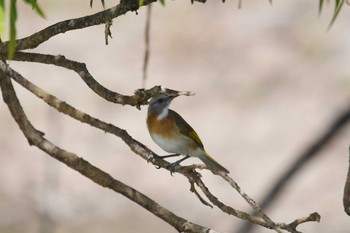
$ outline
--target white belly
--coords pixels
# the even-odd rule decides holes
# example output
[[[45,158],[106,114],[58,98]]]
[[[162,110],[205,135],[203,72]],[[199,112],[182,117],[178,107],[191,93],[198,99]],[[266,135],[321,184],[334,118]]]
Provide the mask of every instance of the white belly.
[[[167,152],[172,153],[184,155],[188,155],[194,157],[198,157],[200,158],[203,154],[203,153],[202,149],[197,146],[192,139],[189,138],[185,136],[181,137],[176,140],[171,140],[160,136],[156,134],[151,135],[151,136],[155,143]]]
[[[155,143],[161,147],[161,148],[167,152],[172,153],[180,154],[185,155],[189,154],[190,152],[188,145],[188,143],[186,139],[172,140],[162,137],[156,134],[151,135],[151,136]]]

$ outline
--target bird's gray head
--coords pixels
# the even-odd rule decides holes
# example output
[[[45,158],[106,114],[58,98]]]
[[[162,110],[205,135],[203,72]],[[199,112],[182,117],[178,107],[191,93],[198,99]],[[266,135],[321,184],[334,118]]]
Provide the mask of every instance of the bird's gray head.
[[[162,94],[158,96],[151,99],[151,100],[148,107],[148,114],[156,114],[160,120],[166,117],[168,113],[168,108],[171,102],[176,96],[171,96],[163,94]]]

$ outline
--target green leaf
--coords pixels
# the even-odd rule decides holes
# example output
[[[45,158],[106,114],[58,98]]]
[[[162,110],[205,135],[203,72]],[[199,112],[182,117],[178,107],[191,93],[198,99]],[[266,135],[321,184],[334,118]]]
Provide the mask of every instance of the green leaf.
[[[324,0],[319,0],[319,14],[320,16],[323,8]]]
[[[144,2],[144,0],[139,0],[139,7],[143,6]]]
[[[40,7],[37,3],[37,0],[25,0],[23,1],[32,6],[33,10],[35,10],[37,14],[43,18],[45,18],[45,14],[44,13]]]
[[[165,0],[159,0],[160,3],[164,6],[165,6]]]
[[[345,1],[346,0],[335,0],[335,7],[332,19],[328,28],[329,30],[331,27],[334,23],[343,5]]]
[[[1,35],[4,35],[5,33],[5,2],[4,0],[0,0],[0,38],[1,40]]]
[[[101,0],[101,1],[103,8],[105,8],[105,4],[104,0]],[[92,9],[93,4],[93,0],[90,0],[90,6]]]
[[[16,0],[11,0],[10,3],[10,38],[9,42],[8,55],[9,59],[12,59],[14,55],[15,51],[16,41],[16,27],[17,13],[16,4]]]

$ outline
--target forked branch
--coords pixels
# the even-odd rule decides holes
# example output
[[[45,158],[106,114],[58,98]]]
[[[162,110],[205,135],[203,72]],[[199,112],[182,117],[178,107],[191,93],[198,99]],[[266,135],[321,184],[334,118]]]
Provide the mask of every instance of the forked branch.
[[[223,178],[244,197],[247,202],[260,214],[260,217],[251,216],[244,212],[235,209],[222,203],[220,200],[211,193],[202,180],[200,174],[193,169],[198,168],[203,168],[203,164],[198,166],[177,167],[175,171],[187,177],[191,185],[191,190],[195,193],[202,203],[208,203],[202,198],[196,190],[194,184],[198,186],[211,203],[219,208],[224,212],[267,228],[273,229],[277,232],[281,232],[282,229],[292,232],[297,232],[296,227],[300,224],[309,221],[319,221],[319,215],[315,213],[306,218],[302,218],[303,221],[296,220],[291,224],[275,223],[261,211],[260,207],[255,202],[255,201],[242,191],[236,182],[234,182],[232,178],[224,174],[216,174]],[[0,62],[0,69],[9,76],[25,88],[30,91],[38,97],[44,100],[48,104],[63,113],[70,116],[75,119],[107,132],[115,135],[121,138],[130,148],[134,152],[146,160],[154,153],[141,143],[132,138],[126,131],[110,124],[104,122],[85,113],[58,99],[32,83],[2,62]],[[167,161],[157,159],[152,162],[159,167],[167,168],[169,164]],[[25,134],[29,141],[32,141],[34,145],[37,145],[33,139],[26,134]]]
[[[7,105],[13,117],[24,134],[30,143],[71,168],[77,171],[102,187],[108,188],[116,192],[121,194],[136,203],[143,207],[155,215],[168,223],[180,232],[208,232],[210,229],[193,223],[176,215],[142,193],[115,179],[107,173],[94,166],[87,161],[73,153],[67,151],[58,147],[46,139],[42,133],[36,129],[27,118],[25,113],[22,108],[14,90],[9,76],[1,68],[0,73],[0,83],[3,99]]]
[[[176,215],[140,192],[124,184],[85,160],[72,153],[58,147],[46,139],[43,133],[39,131],[31,124],[22,108],[11,83],[12,79],[57,110],[77,120],[114,135],[122,139],[130,148],[136,154],[148,161],[154,152],[138,141],[132,138],[126,130],[100,120],[89,115],[60,100],[34,84],[9,67],[4,61],[0,61],[0,83],[3,99],[7,105],[12,115],[30,144],[35,146],[100,185],[123,195],[151,212],[168,223],[180,232],[215,232],[215,231],[188,221]],[[54,65],[75,71],[91,90],[104,99],[118,104],[136,106],[137,108],[148,103],[150,98],[162,92],[172,95],[191,95],[191,92],[180,92],[156,86],[147,90],[142,89],[138,90],[132,95],[122,95],[103,86],[91,75],[85,64],[67,59],[60,55],[56,56],[44,54],[20,52],[23,50],[35,48],[55,35],[69,31],[106,23],[117,17],[135,9],[135,4],[127,4],[131,1],[123,0],[116,6],[92,15],[63,21],[50,26],[28,37],[16,41],[16,52],[13,59],[18,61],[33,62]],[[216,206],[226,213],[248,221],[255,224],[280,232],[284,230],[295,233],[298,225],[307,222],[320,220],[320,216],[316,213],[311,214],[307,217],[297,219],[289,224],[273,222],[261,209],[255,201],[242,191],[238,184],[230,177],[222,173],[215,174],[221,177],[244,198],[259,215],[259,217],[253,216],[224,204],[208,189],[196,169],[207,169],[202,165],[183,166],[176,167],[175,171],[189,179],[191,190],[199,199],[202,203],[208,206]],[[0,55],[5,61],[8,48],[8,42],[0,43]],[[169,163],[161,159],[155,159],[151,162],[158,167],[167,169]],[[144,0],[142,5],[147,5],[157,0]],[[200,189],[209,201],[205,200],[198,191]]]

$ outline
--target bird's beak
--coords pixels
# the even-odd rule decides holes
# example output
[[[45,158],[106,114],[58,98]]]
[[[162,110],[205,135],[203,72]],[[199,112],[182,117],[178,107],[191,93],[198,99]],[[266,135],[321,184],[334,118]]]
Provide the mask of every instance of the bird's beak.
[[[180,95],[172,95],[168,97],[172,100]]]
[[[169,95],[169,97],[168,97],[170,102],[174,99],[180,95]]]

